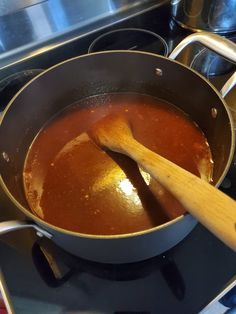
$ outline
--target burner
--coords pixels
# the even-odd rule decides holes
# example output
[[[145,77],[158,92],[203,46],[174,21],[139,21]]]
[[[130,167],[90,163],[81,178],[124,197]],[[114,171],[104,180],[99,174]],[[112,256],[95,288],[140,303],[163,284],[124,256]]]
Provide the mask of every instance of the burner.
[[[27,70],[15,73],[7,77],[6,77],[0,81],[0,93],[1,97],[0,108],[0,112],[3,110],[15,94],[29,81],[43,71],[42,69],[29,69],[31,70]]]
[[[148,30],[135,28],[124,28],[108,32],[96,38],[91,44],[88,50],[89,53],[100,51],[111,50],[136,50],[150,52],[162,55],[167,56],[168,52],[168,48],[167,44],[163,38],[157,34]]]
[[[72,275],[76,274],[87,273],[96,277],[113,281],[129,281],[144,278],[155,272],[160,271],[169,288],[177,299],[182,300],[185,294],[185,283],[175,262],[172,257],[167,254],[154,257],[144,261],[134,263],[122,264],[106,264],[90,261],[70,254],[66,252],[51,241],[42,237],[32,246],[32,257],[35,265],[41,277],[49,287],[57,287],[69,280]]]

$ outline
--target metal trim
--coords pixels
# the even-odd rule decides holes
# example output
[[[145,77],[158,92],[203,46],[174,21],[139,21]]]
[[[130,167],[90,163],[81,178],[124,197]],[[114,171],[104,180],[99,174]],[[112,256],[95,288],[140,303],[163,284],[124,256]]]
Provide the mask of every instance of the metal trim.
[[[12,302],[11,302],[9,293],[4,277],[2,272],[0,268],[0,291],[2,295],[7,311],[8,314],[15,314],[15,313]]]
[[[212,305],[217,302],[226,294],[234,287],[236,286],[236,276],[234,276],[230,282],[228,282],[220,293],[209,303],[198,313],[201,314],[206,314],[208,310],[210,310]]]

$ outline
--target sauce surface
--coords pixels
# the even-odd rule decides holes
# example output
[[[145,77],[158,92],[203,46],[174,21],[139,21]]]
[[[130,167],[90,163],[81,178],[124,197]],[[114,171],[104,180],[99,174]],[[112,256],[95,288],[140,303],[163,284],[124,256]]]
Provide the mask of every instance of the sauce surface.
[[[116,153],[102,150],[90,140],[81,141],[79,145],[74,145],[67,153],[60,154],[64,146],[80,134],[87,131],[93,124],[108,114],[117,113],[125,116],[130,121],[134,137],[145,146],[189,171],[199,176],[199,166],[203,161],[210,174],[213,166],[210,149],[204,135],[194,122],[176,107],[159,99],[145,95],[133,94],[110,94],[90,97],[70,106],[53,118],[38,134],[29,149],[24,168],[23,177],[26,197],[32,212],[44,220],[54,225],[69,230],[87,234],[108,235],[129,233],[148,229],[164,223],[183,214],[185,210],[175,198],[147,173],[140,169],[134,161],[123,155]]]

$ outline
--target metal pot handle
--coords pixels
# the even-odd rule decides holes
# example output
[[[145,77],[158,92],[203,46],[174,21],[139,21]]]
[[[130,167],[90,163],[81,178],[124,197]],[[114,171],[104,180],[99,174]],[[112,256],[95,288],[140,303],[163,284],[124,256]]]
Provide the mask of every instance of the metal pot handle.
[[[176,59],[176,58],[182,50],[190,44],[197,42],[201,43],[201,44],[217,53],[228,60],[228,61],[236,63],[236,44],[229,40],[221,36],[208,32],[198,32],[188,36],[179,43],[171,53],[169,56],[170,59]],[[222,97],[225,97],[228,93],[236,84],[236,71],[225,84],[221,90]]]
[[[29,228],[33,228],[36,232],[36,233],[39,237],[43,237],[44,236],[50,239],[52,238],[52,235],[48,232],[41,228],[35,224],[25,221],[15,220],[12,220],[8,221],[0,222],[0,236],[9,232]]]
[[[220,91],[223,97],[224,98],[236,84],[236,72],[234,72],[234,73],[227,81],[222,88],[221,91]]]

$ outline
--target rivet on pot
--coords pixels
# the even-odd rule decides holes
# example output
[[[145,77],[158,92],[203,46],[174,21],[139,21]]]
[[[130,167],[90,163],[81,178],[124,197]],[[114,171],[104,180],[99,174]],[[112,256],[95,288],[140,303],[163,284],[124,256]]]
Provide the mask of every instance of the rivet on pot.
[[[163,72],[162,69],[158,68],[155,68],[155,74],[158,76],[162,76]]]
[[[37,231],[36,233],[38,237],[42,238],[43,236],[43,234],[41,232]]]
[[[10,159],[7,153],[5,152],[2,153],[3,159],[7,162],[11,161],[10,160]]]
[[[212,109],[211,107],[211,114],[213,118],[216,118],[218,113],[217,109],[213,107]]]

